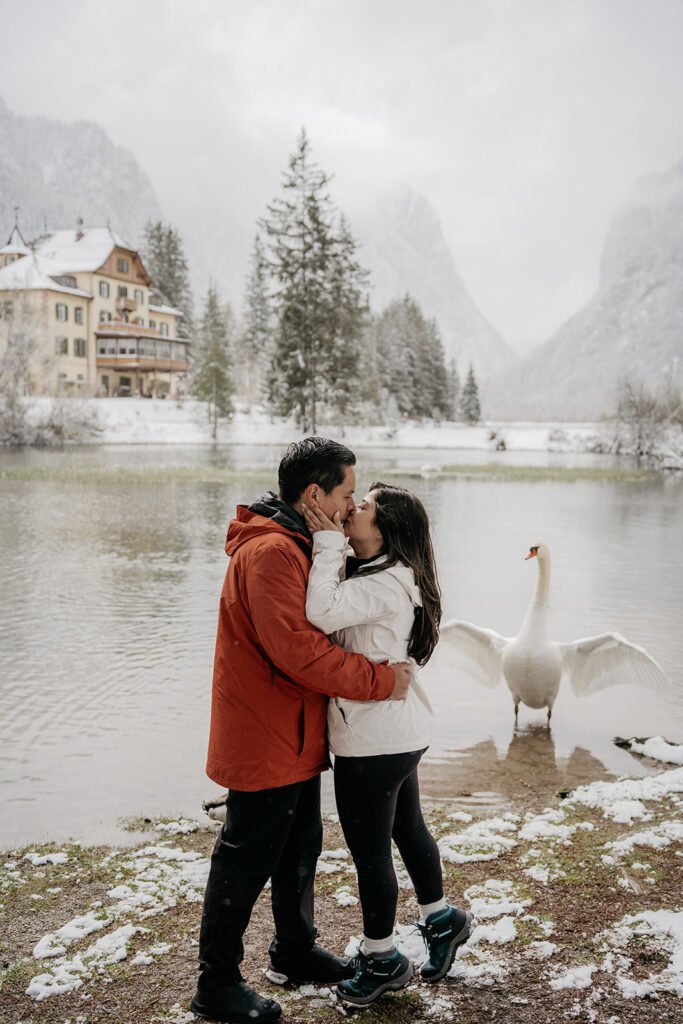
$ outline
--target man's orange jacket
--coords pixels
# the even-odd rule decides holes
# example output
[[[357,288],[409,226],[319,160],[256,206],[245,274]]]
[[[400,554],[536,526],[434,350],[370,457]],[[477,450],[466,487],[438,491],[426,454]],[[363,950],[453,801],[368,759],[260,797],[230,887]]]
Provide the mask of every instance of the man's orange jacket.
[[[326,716],[328,696],[340,696],[357,700],[387,699],[394,688],[393,671],[334,645],[305,618],[305,602],[312,541],[302,533],[294,533],[272,520],[240,506],[229,526],[225,548],[230,560],[221,596],[215,656],[207,775],[226,788],[249,791],[278,787],[311,778],[329,766],[326,738]]]

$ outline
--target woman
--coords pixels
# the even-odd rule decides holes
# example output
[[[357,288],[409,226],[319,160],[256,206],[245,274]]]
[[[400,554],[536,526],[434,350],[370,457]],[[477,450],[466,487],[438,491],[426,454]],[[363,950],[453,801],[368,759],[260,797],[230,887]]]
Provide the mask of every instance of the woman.
[[[448,905],[444,897],[438,846],[425,824],[420,807],[417,766],[432,738],[433,709],[415,677],[405,701],[357,702],[338,698],[329,702],[328,717],[329,748],[335,756],[334,775],[336,801],[342,828],[357,870],[364,929],[363,940],[354,963],[354,978],[340,982],[337,992],[347,1002],[366,1006],[387,990],[401,989],[413,976],[413,965],[395,948],[394,929],[398,889],[390,846],[394,838],[415,888],[420,912],[419,927],[427,944],[428,958],[420,972],[424,981],[438,982],[451,967],[458,947],[470,937],[472,914]],[[306,610],[308,619],[345,648],[377,661],[427,663],[437,642],[441,608],[427,514],[420,500],[405,489],[377,482],[342,527],[338,514],[332,523],[319,508],[303,508],[313,539],[313,562],[308,583]],[[356,556],[343,560],[347,536]]]

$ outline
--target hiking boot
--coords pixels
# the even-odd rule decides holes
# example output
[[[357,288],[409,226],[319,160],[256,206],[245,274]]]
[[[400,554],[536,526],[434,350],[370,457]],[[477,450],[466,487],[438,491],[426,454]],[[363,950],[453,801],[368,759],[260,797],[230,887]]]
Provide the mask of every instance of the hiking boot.
[[[314,983],[334,983],[353,976],[353,968],[350,960],[338,956],[321,946],[313,945],[310,949],[290,957],[270,953],[270,966],[265,971],[266,977],[274,984],[283,985],[290,981]]]
[[[470,912],[449,906],[445,909],[429,915],[425,924],[415,923],[422,934],[427,950],[428,958],[420,972],[422,980],[433,983],[443,978],[452,966],[458,947],[467,941],[473,928],[473,916]]]
[[[267,1024],[278,1019],[281,1014],[281,1007],[277,1002],[263,997],[250,988],[245,982],[239,981],[219,988],[205,989],[199,988],[190,1005],[191,1012],[204,1019],[229,1024]]]
[[[413,966],[405,956],[396,949],[391,954],[368,956],[360,951],[352,960],[353,978],[340,982],[336,990],[339,997],[346,1002],[356,1005],[364,1006],[373,1002],[386,991],[395,991],[405,987],[411,981],[414,971]]]

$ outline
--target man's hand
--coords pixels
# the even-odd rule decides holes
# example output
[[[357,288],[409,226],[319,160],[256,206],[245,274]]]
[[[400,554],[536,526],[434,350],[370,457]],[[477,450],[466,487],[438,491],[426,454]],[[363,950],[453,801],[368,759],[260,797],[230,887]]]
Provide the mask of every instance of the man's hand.
[[[412,677],[412,667],[410,663],[398,663],[389,665],[394,673],[395,682],[393,690],[389,700],[405,700]]]

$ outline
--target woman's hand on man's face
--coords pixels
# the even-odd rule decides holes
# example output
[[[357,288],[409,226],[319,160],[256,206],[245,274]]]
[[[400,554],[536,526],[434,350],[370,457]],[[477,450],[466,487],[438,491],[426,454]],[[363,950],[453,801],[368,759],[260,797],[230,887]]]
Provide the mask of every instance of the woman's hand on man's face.
[[[302,511],[307,525],[311,533],[327,530],[328,531],[336,531],[344,534],[344,530],[339,510],[334,513],[334,519],[331,521],[318,505],[312,507],[302,503]]]

